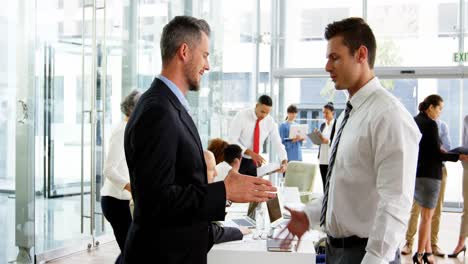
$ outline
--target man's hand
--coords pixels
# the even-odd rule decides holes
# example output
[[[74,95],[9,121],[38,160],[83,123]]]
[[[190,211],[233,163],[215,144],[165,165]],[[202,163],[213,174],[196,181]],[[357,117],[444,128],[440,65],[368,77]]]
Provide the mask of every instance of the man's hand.
[[[249,149],[247,150],[246,150],[245,154],[250,155],[252,159],[256,165],[258,167],[259,167],[265,163],[266,163],[266,161],[261,155],[254,152]]]
[[[261,178],[253,177],[249,176],[238,173],[236,168],[233,165],[233,169],[230,170],[227,176],[224,181],[226,192],[226,199],[234,202],[238,202],[242,203],[247,202],[264,202],[275,197],[276,193],[271,192],[276,192],[277,188],[273,187],[270,181]]]
[[[281,164],[280,170],[279,168],[277,171],[279,173],[285,173],[287,169],[288,160],[287,162],[287,160],[283,160]]]
[[[465,161],[468,161],[468,155],[464,154],[460,154],[459,156],[459,160],[467,162]]]
[[[292,208],[284,207],[289,211],[291,215],[291,219],[287,226],[280,232],[278,236],[282,234],[283,232],[287,230],[288,234],[283,240],[281,244],[281,248],[288,248],[293,240],[297,235],[298,241],[296,247],[298,249],[303,234],[309,230],[309,223],[308,219],[306,215],[303,211],[299,211],[291,209]]]
[[[249,228],[241,226],[238,227],[242,234],[245,235],[252,233],[252,232]]]
[[[131,193],[131,190],[130,183],[128,183],[124,186],[124,190],[126,190]]]

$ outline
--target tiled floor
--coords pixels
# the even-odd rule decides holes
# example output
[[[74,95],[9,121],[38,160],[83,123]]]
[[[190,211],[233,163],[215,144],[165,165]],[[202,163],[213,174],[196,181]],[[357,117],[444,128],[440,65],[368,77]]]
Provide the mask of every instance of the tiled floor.
[[[114,242],[100,245],[97,249],[87,252],[83,252],[49,262],[47,263],[60,264],[104,264],[108,263],[110,264],[114,263],[115,259],[119,252],[118,245]],[[439,235],[440,243],[440,247],[447,253],[451,252],[455,246],[458,236],[458,230],[460,222],[460,214],[448,213],[444,213],[442,217],[441,229]],[[451,264],[456,263],[464,263],[468,260],[468,256],[464,258],[460,255],[458,259],[440,258],[436,258],[436,263],[447,263]],[[411,256],[403,256],[403,264],[411,264]]]

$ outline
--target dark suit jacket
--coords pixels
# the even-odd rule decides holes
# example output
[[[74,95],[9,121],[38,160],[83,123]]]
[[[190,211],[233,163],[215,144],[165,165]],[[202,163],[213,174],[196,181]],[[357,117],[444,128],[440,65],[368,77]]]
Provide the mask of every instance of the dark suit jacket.
[[[216,223],[212,223],[210,226],[213,244],[217,244],[232,241],[241,240],[243,239],[243,235],[241,231],[237,228],[233,227],[224,227],[220,226]]]
[[[453,153],[445,153],[441,151],[441,145],[438,132],[438,127],[436,122],[427,116],[425,112],[421,112],[416,116],[414,118],[422,135],[419,145],[418,163],[417,166],[417,173],[416,177],[423,177],[441,180],[442,178],[442,161],[457,161],[460,155]]]
[[[225,219],[225,192],[224,181],[207,185],[206,167],[199,135],[191,117],[175,95],[162,81],[156,78],[149,89],[141,97],[127,123],[124,140],[126,158],[129,170],[132,193],[134,201],[134,218],[128,233],[124,254],[125,263],[206,263],[206,256],[210,246],[209,226],[212,221]]]

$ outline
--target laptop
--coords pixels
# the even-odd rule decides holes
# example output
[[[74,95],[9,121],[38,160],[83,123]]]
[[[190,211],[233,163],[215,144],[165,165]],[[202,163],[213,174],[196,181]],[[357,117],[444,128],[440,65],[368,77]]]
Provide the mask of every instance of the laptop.
[[[249,205],[247,213],[247,216],[241,217],[243,218],[232,219],[230,220],[239,226],[241,226],[249,228],[256,228],[255,213],[256,205],[259,203],[250,202]]]
[[[291,139],[292,139],[299,135],[300,136],[304,138],[307,136],[308,129],[308,125],[306,124],[293,124],[290,126],[289,137]]]
[[[284,211],[281,200],[281,195],[278,191],[276,198],[268,200],[266,203],[270,222],[270,226],[273,228],[287,224],[288,221],[289,223],[289,220],[283,217],[284,213],[283,211]]]

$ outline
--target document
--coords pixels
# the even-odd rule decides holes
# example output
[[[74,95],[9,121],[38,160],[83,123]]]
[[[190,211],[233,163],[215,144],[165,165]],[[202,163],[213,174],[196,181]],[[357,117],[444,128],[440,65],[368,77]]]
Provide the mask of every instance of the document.
[[[267,241],[267,249],[268,251],[279,252],[291,252],[292,250],[292,244],[288,244],[290,245],[284,248],[281,248],[281,243],[283,239],[277,238],[268,238]]]
[[[321,132],[317,130],[318,131],[315,131],[307,135],[312,142],[317,145],[321,145],[322,144],[322,140],[320,138]]]
[[[308,125],[306,124],[293,124],[290,126],[289,135],[289,139],[292,139],[297,137],[298,136],[302,136],[300,137],[305,138],[308,130]]]
[[[279,169],[281,167],[279,163],[268,163],[262,166],[257,168],[257,176],[264,176],[268,174],[270,174],[274,172]]]

